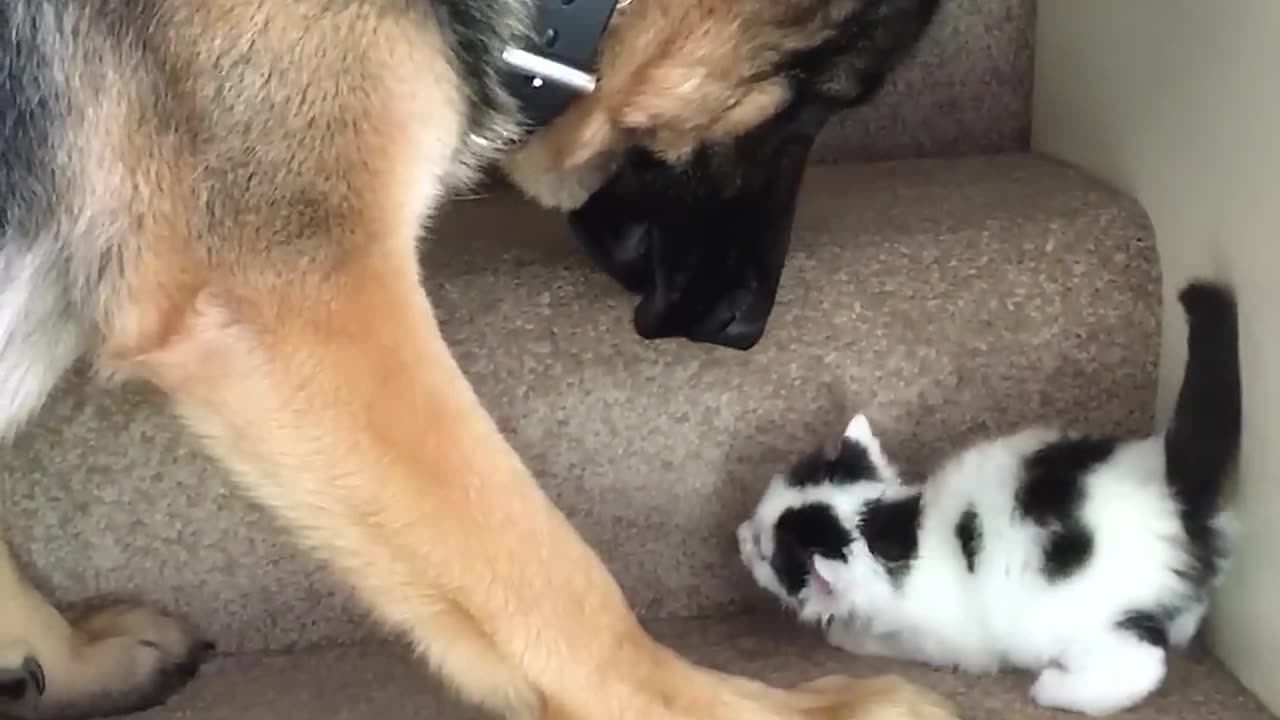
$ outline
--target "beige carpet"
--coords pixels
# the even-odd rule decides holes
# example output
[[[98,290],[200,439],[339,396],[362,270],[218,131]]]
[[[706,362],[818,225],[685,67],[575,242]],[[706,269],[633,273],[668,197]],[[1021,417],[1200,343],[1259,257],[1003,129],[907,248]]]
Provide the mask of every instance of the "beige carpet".
[[[454,350],[485,401],[557,502],[604,557],[641,613],[654,618],[705,616],[748,608],[745,574],[735,560],[732,528],[744,516],[771,472],[839,429],[854,409],[869,409],[890,445],[908,467],[922,467],[944,449],[980,433],[1052,418],[1104,430],[1146,431],[1154,403],[1159,294],[1155,255],[1145,217],[1132,203],[1071,170],[1030,155],[815,168],[804,191],[793,250],[767,336],[748,354],[676,341],[645,343],[630,328],[633,300],[584,262],[566,235],[560,219],[505,195],[454,207],[427,251],[428,282]],[[261,510],[241,497],[145,393],[97,391],[72,382],[5,456],[0,472],[0,518],[19,552],[61,599],[123,591],[140,594],[191,615],[226,650],[284,649],[368,635],[357,607]]]
[[[166,708],[137,716],[136,720],[481,720],[487,716],[452,701],[398,645],[364,644],[356,646],[318,650],[295,656],[259,655],[216,662]],[[861,660],[834,649],[773,616],[726,621],[670,621],[653,624],[655,634],[704,664],[788,685],[835,672],[858,674],[900,672],[955,699],[965,720],[1079,720],[1080,716],[1040,710],[1025,697],[1032,676],[1014,672],[982,677],[930,670],[918,665]],[[1113,720],[1274,720],[1221,667],[1201,654],[1178,657],[1166,685],[1155,697],[1133,711],[1113,716]]]

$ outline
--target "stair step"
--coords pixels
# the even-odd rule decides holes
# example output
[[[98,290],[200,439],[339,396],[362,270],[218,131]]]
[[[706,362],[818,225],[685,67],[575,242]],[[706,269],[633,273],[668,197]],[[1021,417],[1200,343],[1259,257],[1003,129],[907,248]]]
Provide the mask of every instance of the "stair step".
[[[853,410],[867,409],[906,470],[920,470],[947,448],[982,433],[1055,418],[1101,431],[1149,431],[1155,391],[1160,301],[1159,275],[1150,226],[1137,205],[1070,168],[1026,154],[812,168],[802,195],[792,252],[769,330],[760,345],[746,353],[677,341],[643,342],[630,327],[633,300],[583,260],[556,217],[505,194],[459,203],[447,214],[426,251],[429,284],[446,332],[477,390],[551,495],[607,562],[642,615],[657,618],[707,616],[761,607],[736,558],[732,529],[754,502],[768,474],[840,428]],[[286,650],[373,634],[355,603],[258,508],[233,490],[147,392],[90,390],[78,379],[64,386],[36,424],[0,457],[0,519],[21,558],[60,600],[121,591],[142,596],[192,616],[226,651]]]
[[[243,655],[217,660],[165,707],[134,716],[132,720],[291,720],[298,718],[338,720],[482,720],[489,716],[455,701],[399,645],[371,642],[347,647],[320,649],[298,654]],[[961,717],[977,720],[1049,720],[1068,716],[1035,707],[1026,696],[1033,676],[1011,671],[985,677],[929,669],[921,665],[858,658],[832,648],[810,633],[770,617],[742,617],[729,620],[666,621],[650,624],[656,636],[704,665],[786,686],[834,673],[857,675],[893,672],[937,690],[958,703]],[[1115,720],[1275,720],[1214,659],[1202,653],[1189,653],[1172,659],[1169,679],[1158,693],[1136,709],[1113,716]]]

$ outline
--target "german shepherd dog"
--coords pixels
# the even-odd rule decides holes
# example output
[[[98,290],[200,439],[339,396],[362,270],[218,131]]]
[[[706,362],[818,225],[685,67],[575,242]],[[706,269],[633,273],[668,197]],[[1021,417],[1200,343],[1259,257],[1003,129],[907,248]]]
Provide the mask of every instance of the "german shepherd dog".
[[[388,629],[408,636],[424,661],[466,700],[511,718],[687,720],[946,720],[950,703],[896,676],[824,678],[784,690],[694,665],[647,635],[599,558],[546,497],[478,400],[442,338],[419,275],[418,240],[444,199],[496,167],[536,202],[570,213],[569,222],[598,264],[639,295],[637,333],[750,348],[771,309],[804,163],[817,132],[832,113],[868,98],[921,34],[936,9],[932,0],[0,0],[0,438],[16,434],[72,364],[86,358],[102,378],[150,383],[244,491],[273,511],[305,547],[321,556]],[[140,604],[110,604],[75,615],[58,612],[23,576],[6,550],[0,553],[0,716],[28,719],[113,716],[162,703],[190,677],[209,649],[183,620]]]

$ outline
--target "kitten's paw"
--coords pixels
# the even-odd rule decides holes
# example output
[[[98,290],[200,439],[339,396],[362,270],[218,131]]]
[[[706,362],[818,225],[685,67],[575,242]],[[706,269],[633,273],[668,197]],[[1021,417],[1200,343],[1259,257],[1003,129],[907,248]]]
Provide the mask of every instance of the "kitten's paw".
[[[1084,713],[1076,682],[1070,673],[1060,668],[1051,667],[1042,670],[1030,691],[1030,696],[1035,703],[1045,708]]]
[[[1040,673],[1030,692],[1030,696],[1034,702],[1044,708],[1077,713],[1094,717],[1105,717],[1121,711],[1137,702],[1138,698],[1129,698],[1119,699],[1104,695],[1101,688],[1089,689],[1077,675],[1059,668],[1047,668]]]
[[[1131,708],[1142,702],[1160,687],[1167,671],[1164,650],[1127,635],[1116,634],[1113,638],[1093,643],[1074,650],[1061,665],[1046,667],[1040,673],[1030,692],[1033,701],[1046,708],[1069,711],[1096,717],[1108,716]]]
[[[868,657],[916,661],[925,660],[915,656],[891,635],[876,635],[859,626],[856,620],[849,618],[837,618],[832,621],[824,631],[824,636],[829,645],[853,654]]]
[[[43,666],[33,657],[25,654],[19,661],[8,660],[0,661],[0,718],[13,718],[17,720],[28,720],[36,717],[40,702],[46,688],[46,682]]]
[[[172,614],[137,603],[124,602],[109,605],[68,617],[77,631],[90,640],[128,639],[154,650],[163,664],[171,666],[199,664],[214,647],[202,638],[192,626]]]
[[[821,699],[809,716],[829,720],[957,720],[955,705],[940,694],[895,675],[882,675],[868,678],[851,678],[843,676],[828,676],[796,686],[798,691],[815,695]]]

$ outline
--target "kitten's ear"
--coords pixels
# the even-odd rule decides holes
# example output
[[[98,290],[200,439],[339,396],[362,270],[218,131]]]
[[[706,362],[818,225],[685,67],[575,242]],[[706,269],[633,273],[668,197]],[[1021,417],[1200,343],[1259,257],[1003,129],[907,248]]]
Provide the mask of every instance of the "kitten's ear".
[[[880,442],[872,429],[870,421],[864,413],[859,413],[848,424],[844,433],[844,442],[853,443],[865,449],[867,458],[875,468],[877,479],[891,483],[899,481],[897,469],[884,452]]]
[[[844,432],[844,437],[857,441],[869,447],[879,444],[873,432],[869,419],[864,414],[859,413],[849,422]]]
[[[859,444],[865,448],[875,463],[879,466],[884,465],[886,461],[879,440],[873,432],[869,419],[863,414],[859,412],[848,424],[844,432],[844,438]]]

